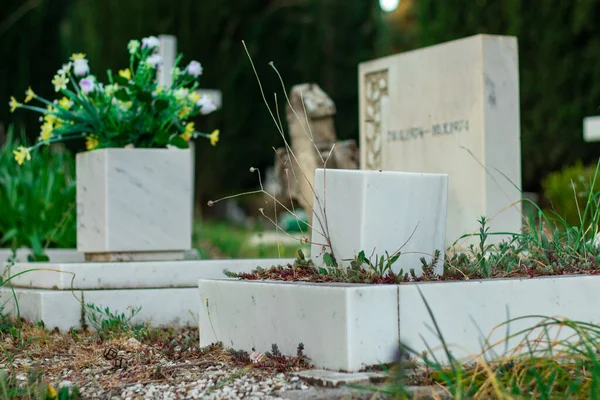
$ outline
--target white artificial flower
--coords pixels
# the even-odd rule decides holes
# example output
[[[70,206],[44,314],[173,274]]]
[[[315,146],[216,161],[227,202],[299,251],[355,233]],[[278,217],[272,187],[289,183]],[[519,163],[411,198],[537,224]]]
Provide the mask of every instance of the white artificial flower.
[[[153,36],[148,36],[150,37],[143,38],[142,41],[142,48],[155,48],[159,47],[160,43],[160,41],[157,37]]]
[[[200,107],[200,113],[204,115],[211,113],[217,109],[217,107],[213,100],[207,96],[203,96],[196,104],[196,106]]]
[[[203,71],[203,68],[201,64],[197,61],[191,61],[187,67],[186,68],[186,72],[190,75],[196,78],[201,75],[202,75]]]
[[[78,59],[73,62],[73,70],[75,75],[78,76],[82,76],[88,74],[90,71],[88,64],[88,60],[86,59]]]
[[[137,40],[130,40],[128,43],[127,47],[130,54],[132,54],[136,53],[140,46],[140,42]]]
[[[184,88],[181,88],[174,91],[174,95],[176,99],[181,100],[187,98],[188,94],[189,94],[189,90]]]
[[[150,65],[151,67],[156,68],[162,63],[162,58],[160,55],[154,54],[147,58],[146,63]]]
[[[94,80],[89,77],[82,79],[79,83],[79,85],[83,94],[87,94],[86,95],[94,90],[96,85],[95,84]]]
[[[57,75],[65,75],[69,73],[72,65],[72,63],[70,62],[66,64],[63,64],[62,68],[57,71]]]

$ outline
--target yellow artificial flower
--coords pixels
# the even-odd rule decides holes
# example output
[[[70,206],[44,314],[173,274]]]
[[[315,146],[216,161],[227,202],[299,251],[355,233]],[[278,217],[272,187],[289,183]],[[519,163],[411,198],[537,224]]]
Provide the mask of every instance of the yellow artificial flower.
[[[187,106],[183,106],[179,112],[178,116],[180,117],[178,118],[184,119],[188,117],[192,110],[191,108]]]
[[[88,135],[86,138],[86,149],[88,150],[92,150],[98,147],[99,146],[99,142],[96,135]]]
[[[25,160],[30,160],[31,158],[30,154],[29,149],[22,146],[18,146],[17,150],[13,150],[13,152],[15,159],[19,166],[23,164]]]
[[[122,110],[126,111],[130,109],[132,106],[132,101],[125,102],[119,101],[118,102],[118,103]]]
[[[71,60],[73,60],[74,61],[84,59],[86,56],[86,54],[82,53],[74,53],[73,55],[72,53]]]
[[[118,75],[128,80],[131,80],[131,73],[130,69],[126,68],[128,69],[123,70],[119,70]]]
[[[57,393],[55,389],[50,385],[47,385],[47,396],[51,399],[56,399],[57,397]]]
[[[196,124],[193,122],[188,122],[190,123],[186,124],[184,132],[179,136],[182,138],[186,141],[189,141],[192,137],[195,129],[194,125]]]
[[[45,114],[44,116],[44,120],[46,123],[53,124],[55,123],[57,119],[55,115],[51,114]]]
[[[42,141],[46,141],[52,137],[53,126],[51,122],[45,122],[41,127],[41,131],[39,140]]]
[[[58,102],[59,106],[66,110],[69,110],[73,103],[70,99],[66,97],[62,97],[60,101]]]
[[[156,93],[157,94],[161,94],[164,90],[165,89],[161,86],[159,86],[158,88],[157,86]]]
[[[219,129],[215,130],[209,135],[209,139],[212,146],[216,146],[216,145],[219,140]]]
[[[10,99],[9,104],[11,113],[13,113],[17,108],[21,106],[21,104],[16,100],[14,96],[11,96]]]
[[[188,97],[188,100],[193,103],[195,104],[196,103],[200,100],[201,96],[200,93],[193,91],[195,92],[190,93]]]
[[[104,91],[107,96],[112,96],[117,89],[118,91],[118,85],[119,84],[115,83],[111,85],[106,85]]]
[[[62,75],[55,75],[52,81],[53,84],[56,92],[59,92],[61,89],[64,90],[68,87],[66,86],[69,81],[69,79],[64,74]]]
[[[26,92],[26,97],[24,101],[26,103],[27,103],[32,100],[36,96],[31,87],[28,87],[27,91]]]

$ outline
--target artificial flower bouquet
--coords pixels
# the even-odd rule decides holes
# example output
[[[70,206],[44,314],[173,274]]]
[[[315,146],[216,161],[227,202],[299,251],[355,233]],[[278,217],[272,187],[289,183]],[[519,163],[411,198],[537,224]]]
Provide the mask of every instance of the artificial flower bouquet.
[[[85,54],[73,54],[68,63],[62,66],[52,80],[56,92],[62,95],[60,99],[50,101],[38,96],[30,87],[26,92],[26,96],[22,104],[12,96],[9,103],[12,112],[19,108],[31,110],[43,114],[40,136],[36,144],[28,148],[21,146],[14,151],[16,161],[20,164],[31,157],[30,152],[40,146],[68,140],[85,139],[86,149],[131,147],[138,148],[187,148],[191,139],[198,137],[206,137],[214,147],[220,138],[218,129],[209,134],[196,131],[194,125],[189,119],[200,114],[207,114],[217,109],[211,99],[196,92],[203,69],[199,61],[191,61],[183,70],[179,66],[183,56],[179,55],[172,70],[172,84],[168,87],[159,86],[156,72],[161,68],[162,60],[158,52],[160,42],[157,37],[151,36],[140,40],[131,40],[127,46],[130,57],[129,67],[115,74],[108,70],[108,84],[101,84],[91,72]],[[41,106],[31,105],[36,100]]]

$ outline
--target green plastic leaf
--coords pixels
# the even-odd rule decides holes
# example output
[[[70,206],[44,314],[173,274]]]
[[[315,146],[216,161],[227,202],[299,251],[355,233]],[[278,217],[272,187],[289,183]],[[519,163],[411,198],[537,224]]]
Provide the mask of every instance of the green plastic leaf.
[[[137,99],[142,102],[148,103],[152,102],[152,97],[151,93],[144,91],[138,91],[136,95]]]
[[[164,145],[168,143],[171,135],[167,132],[165,131],[158,131],[154,137],[154,142],[160,145]]]
[[[121,101],[126,102],[130,101],[131,99],[129,95],[125,89],[121,88],[114,93],[115,98],[116,98]]]
[[[175,136],[171,141],[170,144],[178,148],[184,148],[182,149],[189,148],[189,143],[179,136]]]
[[[170,103],[166,100],[162,99],[159,99],[155,101],[154,106],[155,110],[159,112],[164,110],[168,108],[169,104]]]
[[[129,81],[125,78],[119,75],[116,75],[114,78],[116,82],[120,85],[124,86],[128,86],[129,85]]]

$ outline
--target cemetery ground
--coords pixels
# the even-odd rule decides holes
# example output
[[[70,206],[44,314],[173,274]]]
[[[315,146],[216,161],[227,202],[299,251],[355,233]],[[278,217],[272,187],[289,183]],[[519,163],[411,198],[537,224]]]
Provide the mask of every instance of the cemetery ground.
[[[518,332],[511,331],[507,336],[525,335],[515,351],[505,352],[503,340],[485,345],[503,356],[491,359],[477,354],[467,362],[453,355],[452,343],[447,343],[443,357],[427,357],[404,346],[398,351],[398,363],[376,367],[378,374],[334,389],[320,387],[315,379],[299,378],[294,372],[310,369],[311,360],[301,357],[282,357],[275,351],[263,354],[248,354],[217,346],[199,347],[197,329],[158,329],[130,323],[128,314],[116,315],[109,311],[97,310],[87,325],[88,331],[59,332],[46,329],[42,324],[30,324],[4,316],[0,325],[3,370],[7,371],[0,378],[0,395],[4,398],[51,398],[55,390],[69,391],[76,386],[82,398],[234,398],[373,398],[437,398],[598,398],[597,386],[600,381],[600,327],[588,323],[559,318],[526,317],[528,328]],[[486,242],[490,233],[483,220],[477,244],[459,255],[447,252],[444,280],[477,280],[482,278],[529,277],[545,275],[596,274],[598,252],[585,225],[578,227],[555,225],[561,220],[550,220],[540,212],[524,233],[500,245],[496,252]],[[435,312],[428,308],[432,328],[443,341],[444,332],[438,330]],[[419,281],[442,279],[426,273]],[[349,277],[339,274],[329,280],[345,281]],[[379,276],[373,267],[366,278]],[[273,270],[268,279],[281,279]],[[327,275],[317,274],[320,280],[328,280]],[[590,207],[589,214],[597,216]],[[293,268],[308,269],[297,265]]]

